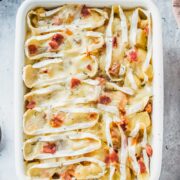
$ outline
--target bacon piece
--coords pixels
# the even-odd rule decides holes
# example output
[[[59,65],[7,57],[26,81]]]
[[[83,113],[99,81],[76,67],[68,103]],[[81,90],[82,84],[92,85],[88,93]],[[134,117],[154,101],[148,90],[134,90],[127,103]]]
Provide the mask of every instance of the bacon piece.
[[[119,159],[117,153],[113,150],[112,152],[105,157],[105,162],[108,166],[110,163],[114,163],[118,162]]]
[[[113,39],[112,43],[114,48],[117,48],[118,44],[117,41],[117,37],[113,37]]]
[[[126,105],[124,100],[124,103],[121,103],[120,103],[118,107],[120,112],[121,112],[122,115],[125,115],[126,113],[126,111],[124,107],[124,104]]]
[[[118,162],[118,156],[116,152],[114,150],[110,155],[111,162]]]
[[[150,103],[148,103],[145,108],[145,111],[149,113],[153,112],[152,111],[152,104]]]
[[[33,109],[35,107],[36,103],[35,101],[31,100],[32,101],[28,101],[26,105],[26,108],[29,109]]]
[[[113,122],[111,129],[110,127],[111,136],[113,144],[113,146],[114,150],[118,150],[120,148],[121,144],[119,143],[121,143],[120,138],[121,140],[120,136],[120,132],[116,124],[114,123]]]
[[[38,53],[37,52],[37,46],[33,44],[29,44],[31,45],[28,45],[28,50],[31,55]]]
[[[104,163],[105,161],[106,165],[109,165],[111,161],[110,156],[111,155],[107,155],[105,158]]]
[[[56,115],[58,116],[54,116],[53,119],[50,120],[50,125],[55,128],[59,127],[63,124],[63,120],[60,116]]]
[[[73,78],[71,80],[71,88],[74,88],[78,86],[79,84],[80,86],[81,81],[79,79]]]
[[[128,123],[128,119],[124,116],[122,116],[121,119],[120,123],[119,123],[121,127],[124,131],[126,131]]]
[[[48,69],[44,69],[42,72],[46,74],[48,73]]]
[[[149,28],[147,24],[144,29],[144,31],[148,37],[149,32]]]
[[[62,180],[72,180],[72,179],[71,175],[67,172],[65,172],[60,175],[60,176]]]
[[[106,105],[110,103],[111,103],[111,98],[107,96],[103,95],[104,96],[100,96],[99,101],[100,104],[105,104]]]
[[[58,48],[63,41],[64,37],[60,34],[57,34],[53,35],[53,36],[50,42],[49,43],[50,47],[55,50],[55,49],[59,49]]]
[[[57,50],[59,46],[58,42],[54,41],[50,41],[49,44],[50,47],[55,50],[56,48]]]
[[[138,58],[137,54],[137,50],[135,49],[131,50],[128,52],[128,57],[130,61],[131,62],[135,62],[139,60],[136,58]]]
[[[145,173],[146,171],[146,167],[141,157],[138,161],[138,162],[140,169],[140,173]]]
[[[106,43],[104,43],[102,47],[104,49],[106,49]]]
[[[63,41],[64,37],[60,34],[55,34],[54,36],[53,34],[52,41],[54,41],[56,42],[60,45]]]
[[[84,5],[81,10],[81,13],[83,17],[88,17],[90,14],[90,12],[88,8]]]
[[[105,85],[106,81],[106,79],[101,77],[96,77],[96,80],[98,80],[100,85],[102,86]]]
[[[43,153],[47,153],[54,154],[56,151],[56,144],[54,143],[49,143],[43,146]]]
[[[109,70],[109,73],[114,76],[117,76],[119,73],[120,68],[120,64],[118,63],[113,63]]]
[[[55,173],[52,175],[52,179],[59,179],[60,177],[61,176],[57,173]]]
[[[89,115],[90,119],[95,119],[97,117],[97,113],[90,113]]]
[[[89,64],[88,66],[87,64],[87,68],[90,72],[92,70],[92,66]]]
[[[153,149],[152,149],[151,145],[147,144],[146,147],[146,152],[149,157],[151,157],[153,153]]]

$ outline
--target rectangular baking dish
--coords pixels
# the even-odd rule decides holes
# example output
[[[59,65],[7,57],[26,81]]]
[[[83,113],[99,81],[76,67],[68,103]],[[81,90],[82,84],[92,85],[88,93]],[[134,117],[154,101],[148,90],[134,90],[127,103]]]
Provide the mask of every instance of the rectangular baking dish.
[[[79,0],[27,0],[23,2],[18,11],[16,19],[16,36],[15,47],[14,86],[14,100],[15,108],[14,106],[15,129],[15,161],[16,171],[18,178],[24,180],[29,178],[25,175],[23,155],[22,153],[23,135],[23,129],[22,124],[24,109],[24,102],[23,98],[25,90],[22,78],[22,74],[24,63],[25,56],[24,53],[24,45],[26,29],[26,15],[29,10],[36,7],[56,7],[65,4],[86,4],[87,6],[102,7],[117,4],[121,5],[125,9],[140,7],[147,9],[151,12],[152,16],[153,32],[153,65],[154,71],[153,92],[154,100],[153,104],[152,127],[152,139],[153,155],[151,159],[150,171],[151,173],[150,180],[158,180],[160,176],[161,168],[162,155],[163,129],[163,57],[162,42],[161,19],[158,10],[154,3],[150,0],[105,0],[83,0],[85,1]]]

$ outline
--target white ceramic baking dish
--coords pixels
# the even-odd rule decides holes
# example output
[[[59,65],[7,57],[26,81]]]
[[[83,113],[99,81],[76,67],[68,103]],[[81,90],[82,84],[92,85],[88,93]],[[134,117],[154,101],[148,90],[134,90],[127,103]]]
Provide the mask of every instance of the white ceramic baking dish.
[[[124,8],[128,9],[129,8],[142,7],[149,10],[152,14],[153,32],[153,59],[154,73],[153,92],[154,96],[153,109],[153,115],[152,119],[153,123],[152,134],[152,139],[153,155],[151,159],[151,180],[155,180],[159,179],[161,168],[163,133],[163,59],[162,42],[161,19],[157,8],[154,3],[150,0],[82,0],[27,0],[23,2],[18,11],[16,21],[16,30],[15,53],[15,66],[14,83],[15,87],[14,98],[15,109],[14,113],[15,123],[15,148],[16,166],[16,170],[18,178],[24,180],[28,178],[25,175],[23,155],[22,153],[23,133],[22,123],[24,110],[24,102],[23,98],[25,90],[22,78],[22,72],[24,64],[25,55],[24,54],[24,45],[26,29],[26,15],[29,10],[36,7],[56,7],[60,5],[67,4],[81,4],[85,4],[88,6],[100,7],[113,5],[114,4],[120,4]]]

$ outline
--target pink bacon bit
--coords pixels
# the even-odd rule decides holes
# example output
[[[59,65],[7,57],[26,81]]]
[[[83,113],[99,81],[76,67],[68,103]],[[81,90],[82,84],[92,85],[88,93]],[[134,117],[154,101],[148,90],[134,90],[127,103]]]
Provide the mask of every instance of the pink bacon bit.
[[[88,8],[84,5],[81,10],[81,13],[83,17],[88,17],[90,14],[90,12]]]
[[[108,166],[110,163],[117,163],[119,159],[117,153],[113,150],[112,152],[105,157],[105,162]]]
[[[71,88],[74,88],[80,85],[81,83],[81,81],[79,79],[73,78],[71,80]]]
[[[147,144],[146,147],[146,152],[149,158],[150,157],[151,157],[153,153],[153,149],[152,149],[151,145]]]
[[[55,34],[52,38],[50,42],[49,43],[49,47],[50,45],[51,49],[55,49],[53,50],[57,49],[58,49],[58,48],[62,43],[64,39],[64,37],[60,34]]]
[[[90,71],[92,71],[92,67],[89,63],[89,65],[87,65],[87,69]]]
[[[102,104],[106,105],[110,103],[111,103],[111,98],[107,96],[103,95],[104,96],[100,96],[99,101],[100,104]]]
[[[147,24],[144,29],[144,31],[148,37],[149,34],[149,26]]]
[[[48,69],[44,69],[42,72],[46,74],[49,72]]]
[[[28,50],[31,56],[32,55],[33,55],[37,53],[37,49],[38,50],[36,45],[32,44],[31,44],[29,45],[28,46]]]
[[[138,60],[137,50],[135,49],[133,49],[129,51],[127,55],[131,63],[132,62],[137,62]]]
[[[50,45],[51,49],[56,50],[54,49],[58,49],[59,45],[56,41],[53,41],[49,42],[49,47]]]
[[[121,122],[120,120],[119,124],[123,130],[124,131],[128,130],[127,129],[128,124],[128,120],[124,115],[121,119]]]
[[[118,44],[117,41],[117,37],[113,37],[113,39],[112,43],[114,48],[117,48]]]
[[[55,153],[57,148],[56,149],[56,144],[54,143],[49,143],[43,146],[43,153],[47,153],[54,154]]]
[[[98,115],[97,113],[90,113],[89,116],[90,119],[96,119]]]
[[[64,38],[61,34],[56,34],[52,37],[52,41],[56,41],[59,45],[63,42]]]
[[[51,127],[52,127],[56,128],[62,126],[63,122],[63,118],[57,115],[53,117],[54,118],[50,120],[50,123]]]
[[[60,174],[61,179],[64,180],[72,180],[72,176],[67,172],[63,172],[65,173]]]
[[[28,101],[26,105],[26,108],[29,109],[33,109],[35,107],[36,103],[35,101],[31,100],[32,101]]]
[[[142,173],[142,174],[146,172],[146,167],[144,163],[142,158],[141,157],[138,161],[138,162],[140,169],[140,173]]]
[[[96,81],[97,79],[99,81],[99,85],[103,86],[104,85],[106,84],[106,79],[102,77],[96,77]]]

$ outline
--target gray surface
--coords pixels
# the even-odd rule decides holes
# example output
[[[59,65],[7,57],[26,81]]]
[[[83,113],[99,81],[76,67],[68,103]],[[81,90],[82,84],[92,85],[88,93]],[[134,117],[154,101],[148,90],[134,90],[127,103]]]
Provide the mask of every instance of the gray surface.
[[[164,134],[163,157],[161,177],[160,180],[180,180],[180,111],[180,79],[180,30],[178,30],[173,17],[172,13],[171,4],[171,0],[158,0],[157,5],[161,13],[162,19],[163,30],[164,52],[164,71],[165,89],[165,103],[164,126]],[[14,144],[13,137],[14,126],[13,117],[13,72],[14,40],[15,20],[15,16],[17,9],[21,2],[20,0],[2,0],[0,3],[0,62],[1,60],[0,69],[0,80],[1,84],[0,89],[0,116],[1,114],[0,123],[3,126],[5,143],[3,145],[3,149],[0,153],[0,180],[6,180],[15,179],[14,152]]]

